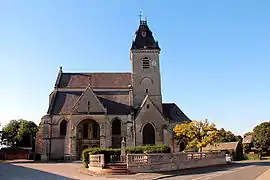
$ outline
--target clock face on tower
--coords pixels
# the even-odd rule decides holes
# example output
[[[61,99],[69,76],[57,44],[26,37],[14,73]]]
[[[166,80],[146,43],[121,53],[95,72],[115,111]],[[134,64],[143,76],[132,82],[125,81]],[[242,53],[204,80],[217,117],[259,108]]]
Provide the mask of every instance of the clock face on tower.
[[[146,37],[146,32],[143,31],[142,34],[143,37]]]

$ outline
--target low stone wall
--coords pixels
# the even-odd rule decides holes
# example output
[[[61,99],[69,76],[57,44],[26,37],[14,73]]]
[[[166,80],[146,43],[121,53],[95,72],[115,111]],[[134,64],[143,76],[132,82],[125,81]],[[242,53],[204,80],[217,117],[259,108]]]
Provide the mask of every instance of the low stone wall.
[[[90,164],[89,162],[89,167],[93,167],[102,168],[106,165],[105,164],[104,154],[98,154],[96,155],[89,155],[89,160]]]
[[[134,173],[143,172],[157,172],[177,170],[192,168],[209,166],[213,165],[217,165],[226,164],[226,162],[225,153],[221,152],[216,153],[212,153],[208,152],[210,153],[186,153],[154,154],[128,154],[127,157],[127,166],[129,171]]]

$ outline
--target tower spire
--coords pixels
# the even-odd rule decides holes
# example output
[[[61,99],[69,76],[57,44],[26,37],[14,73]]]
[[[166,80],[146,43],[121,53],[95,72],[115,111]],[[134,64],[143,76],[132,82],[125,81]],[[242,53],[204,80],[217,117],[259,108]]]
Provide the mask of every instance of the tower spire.
[[[145,16],[144,20],[143,20],[142,16],[143,18],[142,11],[141,9],[139,15],[140,21],[140,25],[145,24],[147,24],[147,18]]]

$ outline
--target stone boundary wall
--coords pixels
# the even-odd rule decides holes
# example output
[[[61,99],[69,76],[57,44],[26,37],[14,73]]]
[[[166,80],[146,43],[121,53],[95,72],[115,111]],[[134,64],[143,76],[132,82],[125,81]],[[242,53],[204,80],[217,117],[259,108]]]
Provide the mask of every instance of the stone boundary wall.
[[[89,153],[89,158],[90,164],[89,162],[89,167],[95,167],[102,168],[106,165],[105,164],[104,154],[90,155]]]
[[[208,153],[172,153],[168,154],[164,153],[156,154],[128,154],[127,157],[127,166],[129,171],[134,173],[149,172],[157,172],[177,170],[192,168],[203,167],[215,165],[227,164],[226,163],[225,153],[221,152],[210,152]]]

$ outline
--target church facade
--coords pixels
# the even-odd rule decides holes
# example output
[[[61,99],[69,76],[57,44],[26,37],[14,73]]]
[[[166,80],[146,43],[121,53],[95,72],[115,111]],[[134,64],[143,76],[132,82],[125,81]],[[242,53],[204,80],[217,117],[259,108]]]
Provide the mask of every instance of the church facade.
[[[127,146],[163,144],[172,145],[172,128],[178,123],[182,123],[190,120],[178,107],[175,103],[162,103],[160,63],[159,55],[161,50],[158,43],[154,38],[146,20],[140,20],[140,24],[138,28],[130,50],[130,58],[132,66],[132,72],[114,73],[73,73],[65,72],[60,68],[56,81],[54,89],[49,96],[49,106],[47,114],[42,117],[37,135],[36,144],[36,153],[41,154],[42,159],[78,159],[83,149],[91,147],[108,147],[117,148],[121,147],[121,142],[124,140]]]

